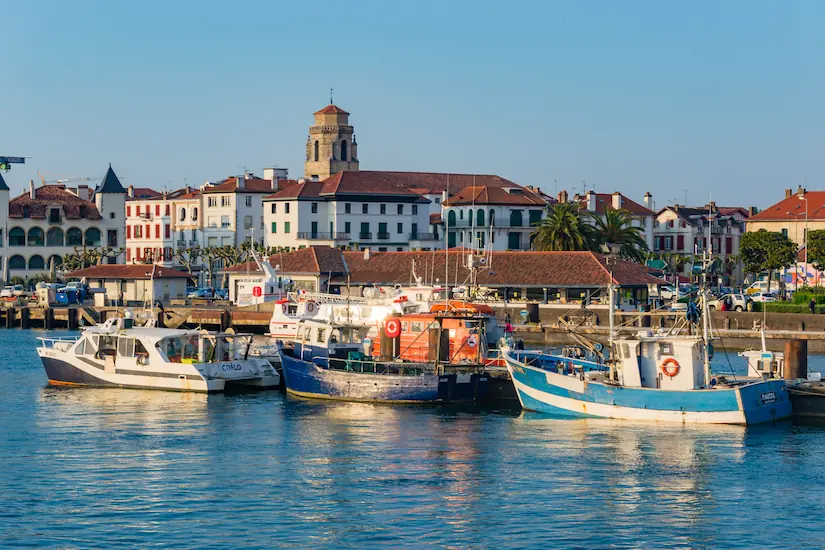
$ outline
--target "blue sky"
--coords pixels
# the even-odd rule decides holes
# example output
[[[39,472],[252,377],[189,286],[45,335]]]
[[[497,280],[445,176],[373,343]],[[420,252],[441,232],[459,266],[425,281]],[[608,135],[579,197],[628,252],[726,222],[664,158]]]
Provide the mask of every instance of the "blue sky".
[[[581,191],[583,182],[601,192],[619,190],[637,200],[651,190],[658,207],[677,200],[703,204],[710,194],[719,203],[764,207],[780,199],[784,187],[825,188],[825,106],[825,2],[644,2],[640,1],[492,2],[481,1],[349,2],[72,1],[0,0],[2,14],[0,92],[0,154],[32,157],[3,176],[15,192],[41,171],[47,179],[102,176],[110,161],[125,184],[173,189],[272,165],[288,167],[292,176],[301,176],[306,136],[313,112],[327,104],[329,88],[335,88],[335,103],[352,113],[362,169],[495,173],[525,185]]]

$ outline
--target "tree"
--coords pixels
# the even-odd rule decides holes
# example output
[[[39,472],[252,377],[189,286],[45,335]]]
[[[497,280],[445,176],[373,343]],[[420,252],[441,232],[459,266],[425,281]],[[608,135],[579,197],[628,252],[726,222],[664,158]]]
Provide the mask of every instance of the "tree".
[[[187,272],[191,275],[194,266],[198,265],[198,261],[203,253],[203,249],[198,244],[185,248],[179,248],[174,251],[174,259],[179,263],[186,268]]]
[[[596,243],[596,235],[593,227],[581,211],[578,203],[571,202],[567,203],[557,203],[546,207],[546,215],[537,225],[533,235],[533,246],[536,250],[551,251],[572,251],[593,250]]]
[[[596,236],[596,244],[599,245],[608,243],[621,245],[620,257],[643,264],[648,247],[641,233],[641,228],[633,226],[630,212],[623,210],[608,209],[602,216],[591,214]]]
[[[818,271],[825,269],[825,230],[812,230],[807,233],[807,256],[808,262],[812,264],[816,269]]]
[[[780,232],[769,232],[765,230],[746,233],[742,236],[740,243],[740,251],[745,271],[756,276],[767,270],[768,275],[768,290],[770,288],[773,271],[784,269],[795,263],[797,252],[796,244]]]

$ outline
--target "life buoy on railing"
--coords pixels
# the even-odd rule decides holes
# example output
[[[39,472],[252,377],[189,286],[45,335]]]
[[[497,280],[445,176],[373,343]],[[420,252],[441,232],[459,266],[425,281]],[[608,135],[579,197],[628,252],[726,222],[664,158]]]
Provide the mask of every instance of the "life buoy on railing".
[[[674,377],[678,374],[680,370],[680,366],[676,360],[672,358],[667,358],[662,364],[660,368],[665,375],[669,377]]]
[[[399,319],[395,318],[391,318],[386,320],[384,328],[385,328],[385,333],[388,337],[393,338],[400,336],[401,332],[401,324]]]
[[[478,344],[478,335],[476,334],[470,334],[467,339],[467,343],[468,347],[473,348],[475,348]]]
[[[309,301],[308,300],[306,307],[307,312],[310,313],[314,313],[315,309],[315,302]]]

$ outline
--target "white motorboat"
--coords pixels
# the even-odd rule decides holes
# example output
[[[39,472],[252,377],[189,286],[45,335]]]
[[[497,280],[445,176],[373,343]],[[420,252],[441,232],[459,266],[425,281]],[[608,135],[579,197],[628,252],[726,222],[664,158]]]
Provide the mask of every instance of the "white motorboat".
[[[50,384],[61,385],[118,387],[200,392],[222,392],[230,386],[254,388],[274,388],[280,385],[280,375],[267,359],[248,357],[253,335],[150,327],[134,327],[132,319],[114,318],[102,324],[86,328],[79,338],[39,338],[41,344],[37,351],[43,363]]]

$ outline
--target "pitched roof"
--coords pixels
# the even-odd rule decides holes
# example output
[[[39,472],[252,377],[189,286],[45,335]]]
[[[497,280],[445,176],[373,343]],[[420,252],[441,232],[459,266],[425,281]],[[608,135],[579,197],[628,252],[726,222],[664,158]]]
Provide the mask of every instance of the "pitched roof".
[[[270,180],[252,177],[248,178],[240,178],[235,175],[224,180],[219,184],[206,187],[202,190],[204,194],[219,193],[271,193],[273,189],[272,186],[273,182]],[[241,183],[238,183],[239,178]]]
[[[440,193],[448,189],[451,194],[455,194],[466,187],[471,186],[522,187],[516,183],[496,175],[484,174],[464,174],[415,172],[371,171],[347,172],[354,175],[354,180],[358,183],[364,183],[378,179],[389,182],[396,186],[408,189],[414,189],[419,193]]]
[[[281,273],[291,273],[324,274],[332,272],[333,274],[346,273],[347,269],[340,249],[324,246],[311,246],[290,252],[271,255],[269,259],[271,265],[278,266]],[[248,260],[247,262],[226,269],[227,272],[258,272],[257,266],[254,261]]]
[[[126,194],[126,191],[110,165],[109,166],[105,175],[95,192],[98,193],[119,193]]]
[[[478,283],[483,286],[595,287],[607,285],[610,275],[604,256],[593,252],[564,252],[509,251],[505,252],[493,252],[490,268],[478,270]],[[465,254],[459,249],[453,249],[448,252],[385,252],[371,253],[367,260],[362,252],[342,252],[350,273],[350,283],[355,284],[405,284],[409,282],[414,261],[418,272],[423,272],[435,262],[437,276],[438,272],[445,273],[445,253],[451,279],[457,271],[463,281],[468,271],[464,268]],[[613,268],[614,283],[623,286],[645,286],[649,284],[663,284],[662,280],[650,275],[642,265],[620,260]],[[340,276],[336,281],[340,282],[346,279]]]
[[[769,221],[781,221],[786,220],[793,221],[805,218],[807,205],[807,216],[809,220],[825,220],[825,191],[808,191],[803,194],[806,200],[799,199],[796,193],[792,194],[775,204],[750,217],[748,222]]]
[[[626,210],[634,214],[642,216],[652,216],[656,215],[653,211],[621,194],[621,209]],[[613,210],[612,201],[612,194],[606,193],[594,193],[596,200],[596,204],[595,213],[602,216],[606,210]],[[580,201],[587,208],[587,195],[578,195],[573,199]]]
[[[103,218],[94,203],[81,198],[65,189],[64,185],[46,185],[35,188],[35,199],[31,199],[29,191],[16,197],[9,202],[9,218],[24,219],[24,210],[28,210],[28,217],[35,219],[46,219],[47,209],[50,205],[62,205],[66,219],[78,219],[99,220]]]
[[[467,186],[444,202],[448,206],[467,205],[471,204],[480,205],[522,205],[545,206],[547,201],[534,192],[521,186],[507,187],[485,185],[481,186]]]
[[[159,266],[155,264],[151,265],[139,264],[132,265],[110,264],[102,264],[67,273],[67,277],[75,278],[100,279],[141,279],[146,280],[150,279],[154,270],[154,278],[190,278],[193,276],[188,273],[177,270]]]
[[[333,104],[331,104],[316,112],[313,114],[339,114],[347,115],[351,114],[347,112]]]
[[[0,191],[8,191],[10,190],[2,176],[2,174],[0,174]]]
[[[162,197],[162,193],[150,188],[146,187],[133,187],[131,190],[133,197],[129,197],[129,200],[142,200],[154,198],[158,198]]]
[[[266,198],[276,200],[303,198],[339,197],[349,195],[374,195],[400,197],[416,200],[418,202],[429,202],[419,194],[405,187],[396,185],[391,178],[383,177],[384,172],[372,172],[342,171],[321,181],[306,181],[274,193]]]

